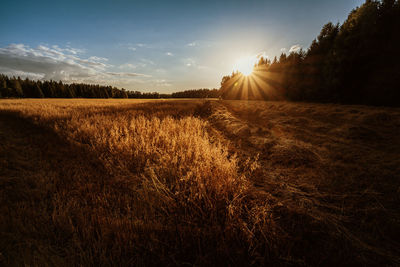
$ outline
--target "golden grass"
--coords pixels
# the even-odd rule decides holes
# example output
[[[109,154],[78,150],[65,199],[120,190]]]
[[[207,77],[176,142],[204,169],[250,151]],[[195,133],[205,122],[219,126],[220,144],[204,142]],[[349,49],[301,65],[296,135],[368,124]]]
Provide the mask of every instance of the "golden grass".
[[[398,226],[399,213],[398,206],[400,143],[396,130],[400,125],[399,109],[253,101],[153,100],[0,100],[0,162],[0,200],[0,263],[6,265],[256,265],[264,264],[281,265],[394,264],[399,261]]]
[[[265,231],[268,214],[268,205],[253,205],[249,197],[250,185],[244,173],[239,171],[237,159],[234,155],[228,156],[227,147],[217,139],[209,135],[210,126],[206,121],[191,115],[197,112],[202,101],[155,102],[150,105],[121,101],[68,101],[64,100],[46,101],[11,100],[0,103],[0,110],[4,113],[13,113],[24,119],[52,132],[75,147],[69,153],[76,153],[77,147],[96,159],[72,167],[74,173],[61,173],[47,182],[56,184],[46,192],[52,196],[46,211],[54,236],[50,236],[50,241],[56,243],[54,248],[47,243],[45,255],[53,249],[60,250],[59,254],[68,256],[61,260],[63,264],[91,264],[98,262],[105,264],[183,264],[184,260],[197,264],[238,259],[243,261],[250,253],[244,249],[257,243],[254,233]],[[43,264],[34,258],[12,258],[12,252],[5,250],[6,263]],[[92,167],[82,171],[86,164],[95,164],[103,173],[94,172]],[[30,212],[22,207],[17,216],[26,216]],[[240,254],[231,249],[232,245],[242,249]],[[247,173],[253,170],[249,162]],[[40,216],[33,211],[32,217]],[[36,228],[35,233],[40,235],[40,230]],[[46,179],[42,177],[41,187]],[[60,237],[65,240],[60,245]]]

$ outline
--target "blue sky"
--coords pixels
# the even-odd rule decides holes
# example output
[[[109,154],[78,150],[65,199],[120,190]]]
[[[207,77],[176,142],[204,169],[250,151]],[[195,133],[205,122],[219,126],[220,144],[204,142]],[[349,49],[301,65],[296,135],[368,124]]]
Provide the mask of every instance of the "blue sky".
[[[318,34],[322,26],[328,22],[343,22],[351,10],[365,2],[360,0],[307,0],[297,1],[291,0],[271,1],[267,0],[231,1],[151,1],[101,1],[33,1],[3,0],[0,12],[0,73],[12,75],[28,76],[32,78],[62,80],[66,82],[82,82],[108,84],[133,90],[169,92],[186,89],[203,88],[217,88],[223,75],[230,74],[239,58],[262,54],[271,58],[278,55],[282,52],[301,47],[306,49]]]

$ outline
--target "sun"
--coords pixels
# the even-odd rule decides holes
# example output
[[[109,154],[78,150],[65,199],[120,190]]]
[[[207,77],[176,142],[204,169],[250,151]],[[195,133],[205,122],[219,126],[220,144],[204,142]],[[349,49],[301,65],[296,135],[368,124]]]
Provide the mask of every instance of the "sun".
[[[234,65],[234,71],[238,71],[244,75],[247,76],[251,75],[253,71],[254,66],[257,61],[257,57],[253,56],[244,56],[246,57],[242,57],[237,60]]]

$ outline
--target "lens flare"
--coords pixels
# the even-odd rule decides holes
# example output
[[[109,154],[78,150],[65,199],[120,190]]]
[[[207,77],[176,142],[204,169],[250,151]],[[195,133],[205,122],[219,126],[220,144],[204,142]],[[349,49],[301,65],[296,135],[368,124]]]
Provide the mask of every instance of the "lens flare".
[[[247,76],[251,75],[253,71],[254,66],[257,61],[257,57],[255,56],[245,56],[247,57],[243,57],[237,60],[234,65],[234,71],[238,71],[244,75]]]

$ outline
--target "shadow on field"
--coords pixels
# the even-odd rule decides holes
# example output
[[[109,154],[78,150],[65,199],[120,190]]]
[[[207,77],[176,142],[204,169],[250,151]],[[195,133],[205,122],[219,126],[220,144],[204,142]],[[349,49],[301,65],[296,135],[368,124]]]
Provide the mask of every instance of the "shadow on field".
[[[0,171],[1,183],[1,237],[0,247],[1,255],[0,262],[6,266],[17,265],[39,265],[43,263],[54,265],[65,264],[67,259],[78,253],[71,245],[71,240],[75,239],[76,216],[83,211],[73,210],[79,208],[67,205],[75,199],[82,197],[81,201],[85,201],[85,193],[101,192],[107,182],[107,175],[101,163],[87,149],[73,145],[60,137],[55,132],[37,125],[28,120],[22,118],[15,112],[1,111],[0,116],[0,126],[1,144],[0,159],[2,167]]]

